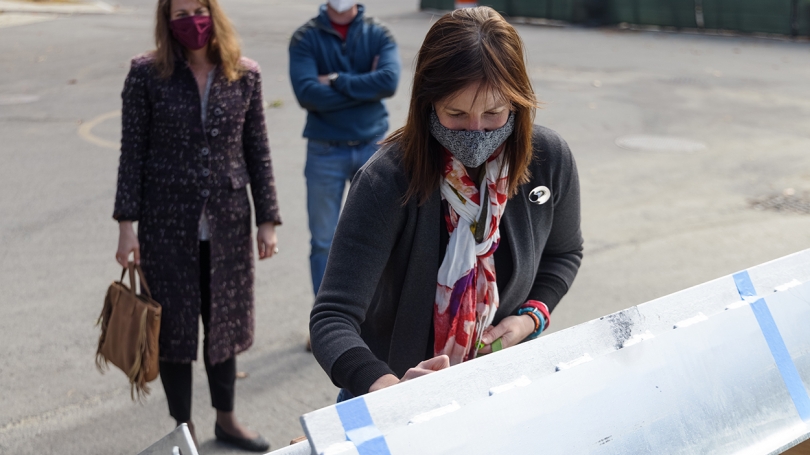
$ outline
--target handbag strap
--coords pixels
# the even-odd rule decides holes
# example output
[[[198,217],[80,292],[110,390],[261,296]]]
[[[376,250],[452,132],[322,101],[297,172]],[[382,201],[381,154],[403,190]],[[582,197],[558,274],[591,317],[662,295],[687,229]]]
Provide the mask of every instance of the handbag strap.
[[[130,284],[129,289],[132,294],[136,294],[134,272],[134,263],[130,261],[128,264],[128,267],[123,267],[122,270],[121,276],[118,282],[122,285],[125,276],[129,271],[129,280]]]
[[[130,292],[136,295],[136,281],[135,274],[138,274],[142,292],[145,291],[147,296],[151,299],[152,297],[150,289],[148,285],[143,271],[140,265],[130,261],[127,267],[123,268],[120,280],[119,281],[122,285],[124,277],[129,271]]]
[[[151,292],[146,280],[144,273],[140,265],[136,263],[135,268],[139,275],[141,286],[142,284],[142,290],[145,290],[147,295],[151,300],[152,297]]]

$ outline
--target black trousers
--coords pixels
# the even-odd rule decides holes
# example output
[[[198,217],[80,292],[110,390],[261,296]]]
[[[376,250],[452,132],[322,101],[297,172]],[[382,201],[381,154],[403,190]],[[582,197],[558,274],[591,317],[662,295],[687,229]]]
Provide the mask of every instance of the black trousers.
[[[210,281],[210,243],[206,241],[200,241],[200,270],[201,304],[200,312],[204,328],[203,356],[209,384],[212,406],[218,410],[226,412],[233,411],[234,405],[236,370],[236,361],[235,356],[219,364],[212,365],[208,356],[210,309],[211,302]],[[186,422],[191,420],[192,389],[192,365],[188,363],[175,363],[160,361],[160,375],[168,403],[170,414],[178,423]]]

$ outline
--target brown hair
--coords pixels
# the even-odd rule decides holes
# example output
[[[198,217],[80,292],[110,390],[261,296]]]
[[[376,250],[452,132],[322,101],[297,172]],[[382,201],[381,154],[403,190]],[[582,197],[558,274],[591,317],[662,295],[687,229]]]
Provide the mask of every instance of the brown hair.
[[[410,106],[406,124],[384,140],[383,144],[397,144],[403,152],[403,164],[411,179],[404,203],[415,196],[422,205],[439,186],[443,161],[440,146],[430,133],[429,116],[435,103],[455,94],[471,84],[479,84],[479,90],[491,90],[509,101],[515,114],[514,133],[505,141],[505,164],[509,165],[508,193],[510,197],[516,194],[518,186],[529,181],[529,165],[532,159],[532,135],[534,116],[538,103],[525,67],[523,43],[515,29],[496,11],[486,6],[458,10],[445,14],[429,30],[418,54],[412,89]]]
[[[240,78],[244,70],[241,61],[241,53],[238,38],[229,20],[219,5],[217,0],[199,0],[200,3],[208,9],[213,25],[213,30],[208,46],[208,56],[211,61],[220,66],[223,73],[229,81],[234,81]],[[175,60],[184,50],[183,46],[174,38],[169,27],[172,0],[158,0],[155,35],[156,47],[155,54],[155,65],[161,77],[166,78],[170,77],[174,70]]]

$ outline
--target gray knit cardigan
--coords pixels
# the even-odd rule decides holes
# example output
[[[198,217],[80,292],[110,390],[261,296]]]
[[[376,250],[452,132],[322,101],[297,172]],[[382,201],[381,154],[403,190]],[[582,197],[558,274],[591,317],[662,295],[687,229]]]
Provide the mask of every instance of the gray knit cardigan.
[[[336,361],[344,354],[359,347],[370,350],[376,356],[359,372],[366,375],[364,389],[384,374],[393,373],[399,376],[425,359],[433,328],[432,319],[440,258],[441,198],[438,188],[425,204],[419,205],[413,199],[403,206],[402,200],[410,182],[401,164],[401,151],[389,145],[379,150],[355,176],[333,240],[324,277],[311,314],[310,326],[313,354],[338,387],[349,388],[347,384],[339,384],[331,374]],[[507,236],[513,260],[513,273],[506,286],[499,290],[500,302],[494,324],[517,311],[526,300],[540,300],[552,310],[570,287],[581,263],[583,242],[580,229],[580,199],[578,178],[574,159],[565,141],[552,130],[535,125],[533,137],[534,159],[530,167],[531,177],[508,202],[500,224],[502,238]],[[541,206],[529,201],[529,193],[539,185],[551,189],[551,198]]]

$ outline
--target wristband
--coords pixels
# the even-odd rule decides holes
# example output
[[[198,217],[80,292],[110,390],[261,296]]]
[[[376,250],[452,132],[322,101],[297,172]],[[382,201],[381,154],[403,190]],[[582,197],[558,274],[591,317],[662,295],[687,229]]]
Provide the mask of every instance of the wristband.
[[[545,327],[544,320],[541,313],[536,308],[530,307],[525,307],[518,310],[518,315],[528,314],[534,318],[538,318],[540,321],[539,327],[536,326],[536,330],[527,337],[528,341],[533,339],[540,335]]]
[[[528,316],[532,319],[534,323],[534,327],[533,332],[538,330],[541,326],[540,323],[540,319],[534,312],[528,311],[529,312],[524,312],[523,314]]]
[[[518,310],[518,315],[527,314],[535,320],[535,330],[526,338],[529,340],[535,339],[546,329],[548,318],[547,313],[548,311],[546,307],[542,302],[534,301],[529,301]]]
[[[543,302],[535,300],[529,300],[521,306],[521,308],[530,307],[536,308],[543,316],[545,320],[545,326],[547,329],[550,324],[550,313],[547,306]]]

